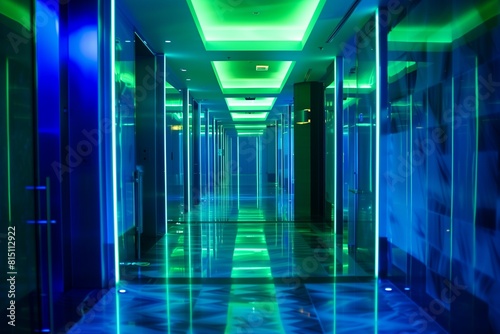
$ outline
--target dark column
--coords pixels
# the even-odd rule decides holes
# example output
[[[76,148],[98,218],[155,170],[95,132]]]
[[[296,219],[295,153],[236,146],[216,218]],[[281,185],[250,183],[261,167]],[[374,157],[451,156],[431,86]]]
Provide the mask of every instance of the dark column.
[[[137,197],[142,196],[143,210],[143,226],[136,226],[139,228],[138,232],[142,234],[142,241],[145,248],[154,243],[157,233],[156,220],[157,222],[156,175],[156,166],[157,168],[156,153],[157,149],[156,142],[156,133],[157,129],[156,118],[156,104],[155,91],[156,83],[154,74],[156,71],[156,62],[155,57],[139,37],[135,37],[135,49],[136,89],[141,87],[148,93],[136,99],[136,160],[137,165],[142,167],[143,172],[142,181],[142,193],[136,192]]]
[[[324,87],[322,82],[303,82],[294,84],[295,128],[294,142],[295,154],[294,158],[295,174],[295,192],[294,196],[295,220],[304,220],[321,221],[325,219],[325,170],[324,166],[325,148],[325,126],[324,103]]]

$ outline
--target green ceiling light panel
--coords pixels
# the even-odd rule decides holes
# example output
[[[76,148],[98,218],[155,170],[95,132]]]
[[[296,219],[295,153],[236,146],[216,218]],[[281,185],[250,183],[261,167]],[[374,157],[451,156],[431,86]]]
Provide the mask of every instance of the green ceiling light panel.
[[[372,89],[373,87],[373,85],[368,83],[357,83],[357,80],[344,80],[343,85],[343,89]],[[334,89],[335,87],[335,82],[334,82],[328,86],[327,85],[327,89]]]
[[[273,106],[276,101],[276,97],[267,97],[263,98],[257,98],[253,99],[241,98],[225,98],[226,103],[229,111],[265,111],[272,110]]]
[[[238,130],[262,130],[266,129],[267,126],[264,124],[236,124],[235,127]]]
[[[2,0],[0,3],[0,15],[3,15],[19,23],[26,29],[31,32],[31,10],[28,5],[23,3],[19,4],[17,0]]]
[[[220,86],[222,93],[227,94],[280,94],[295,64],[295,61],[264,61],[260,62],[248,61],[211,61],[215,74]]]
[[[259,136],[264,134],[263,131],[264,130],[255,131],[243,130],[241,131],[237,131],[237,135],[240,136]]]
[[[251,112],[253,113],[247,112],[230,112],[233,121],[264,121],[267,119],[269,112]]]
[[[265,0],[255,0],[251,2],[237,1],[187,0],[188,5],[206,50],[271,51],[298,51],[302,50],[327,0],[281,0],[272,2]]]
[[[415,21],[410,21],[408,17],[391,30],[388,36],[388,42],[413,43],[442,43],[446,44],[458,39],[490,19],[500,14],[500,8],[498,5],[498,0],[491,0],[487,2],[483,1],[482,5],[472,2],[467,10],[463,10],[460,14],[452,14],[444,18],[440,15],[441,11],[437,11],[435,16],[427,17],[425,24],[415,24]]]
[[[167,91],[167,93],[174,94],[179,94],[179,91],[169,83],[167,81],[165,84],[165,88]]]

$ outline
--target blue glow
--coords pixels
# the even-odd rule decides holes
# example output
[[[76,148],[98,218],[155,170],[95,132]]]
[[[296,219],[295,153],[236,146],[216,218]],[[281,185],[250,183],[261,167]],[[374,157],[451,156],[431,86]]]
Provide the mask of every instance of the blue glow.
[[[128,292],[124,289],[119,289],[118,292],[123,294],[124,293]]]
[[[111,5],[110,40],[110,54],[111,58],[109,62],[113,65],[109,67],[111,81],[111,105],[109,106],[111,109],[111,119],[113,120],[113,124],[111,128],[111,140],[112,162],[112,194],[113,216],[114,247],[115,267],[115,284],[120,281],[119,250],[118,227],[118,215],[117,176],[117,139],[116,128],[114,121],[116,118],[116,112],[115,107],[116,103],[115,99],[116,95],[114,79],[115,77],[115,64],[116,60],[115,49],[115,40],[116,36],[115,29],[115,0],[111,0],[110,7]]]
[[[388,292],[390,292],[394,290],[390,287],[386,287],[384,290]]]
[[[375,183],[375,261],[374,274],[377,279],[379,272],[379,244],[378,240],[379,236],[379,227],[380,221],[379,217],[380,213],[380,197],[379,199],[380,186],[380,126],[376,126],[376,150]],[[375,21],[376,51],[375,49],[376,57],[376,119],[377,123],[381,124],[381,112],[380,107],[381,99],[380,56],[380,43],[379,10],[377,7],[375,15]]]

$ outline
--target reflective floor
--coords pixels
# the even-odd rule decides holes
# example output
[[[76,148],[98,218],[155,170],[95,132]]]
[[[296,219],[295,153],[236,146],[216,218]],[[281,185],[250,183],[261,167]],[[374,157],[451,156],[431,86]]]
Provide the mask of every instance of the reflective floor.
[[[136,262],[121,263],[121,284],[107,293],[92,307],[82,311],[84,315],[78,323],[70,329],[70,333],[337,333],[345,332],[410,333],[445,333],[432,318],[428,317],[407,297],[408,291],[400,291],[388,282],[374,280],[371,267],[356,260],[336,239],[329,225],[304,222],[291,222],[290,199],[273,186],[262,190],[258,197],[250,191],[242,192],[237,196],[222,189],[212,198],[204,200],[201,205],[187,214],[182,214],[182,207],[178,212],[178,217],[169,221],[168,233],[164,236]]]

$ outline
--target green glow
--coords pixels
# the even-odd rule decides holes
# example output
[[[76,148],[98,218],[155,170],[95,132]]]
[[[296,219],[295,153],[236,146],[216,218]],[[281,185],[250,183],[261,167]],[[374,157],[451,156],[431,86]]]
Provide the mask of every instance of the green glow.
[[[264,121],[268,118],[269,112],[262,112],[246,113],[230,112],[233,121]]]
[[[387,67],[389,83],[391,83],[399,79],[399,75],[406,75],[416,70],[417,68],[417,63],[414,61],[389,61],[388,68]]]
[[[207,50],[241,50],[245,51],[274,50],[302,50],[321,12],[326,0],[284,0],[272,3],[261,1],[246,2],[236,1],[188,0],[187,2],[201,38]]]
[[[272,110],[277,97],[262,97],[260,98],[255,98],[255,100],[247,100],[244,98],[225,98],[226,103],[230,111],[263,111]]]
[[[295,64],[295,61],[263,61],[259,62],[247,61],[212,61],[211,63],[215,74],[219,83],[221,90],[224,94],[280,94]],[[269,66],[268,71],[256,71],[256,65],[265,65]]]
[[[31,31],[31,16],[30,9],[20,4],[14,0],[2,0],[0,3],[0,14],[5,16],[16,22],[20,23],[26,30]]]
[[[110,107],[111,113],[111,120],[113,120],[113,124],[111,132],[112,170],[112,195],[113,217],[114,248],[115,270],[115,283],[119,283],[120,279],[120,271],[118,224],[118,201],[117,162],[117,137],[115,121],[116,119],[116,90],[115,83],[111,81],[111,103]],[[116,47],[115,20],[115,0],[111,0],[110,3],[111,12],[110,27],[110,62],[112,65],[110,68],[110,77],[114,81],[116,69],[115,68],[116,64],[115,45]]]
[[[133,74],[129,73],[122,73],[118,76],[120,77],[120,81],[124,83],[126,87],[133,88],[135,87],[135,79]]]
[[[420,25],[415,25],[413,21],[410,23],[408,18],[404,20],[394,28],[390,32],[388,36],[389,42],[418,43],[450,43],[460,38],[480,25],[492,18],[500,14],[500,8],[497,0],[493,0],[483,6],[479,6],[471,2],[471,8],[459,16],[451,15],[448,22],[441,22],[444,20],[440,17],[434,17],[430,18],[431,22],[428,21]]]
[[[250,135],[251,136],[256,136],[263,135],[263,131],[261,130],[252,131],[246,130],[242,130],[244,131],[237,131],[237,135],[240,136]]]
[[[348,79],[343,81],[343,88],[346,89],[369,89],[373,88],[373,85],[369,83],[357,83],[357,80],[353,79]],[[337,86],[335,86],[335,82],[333,82],[328,86],[325,88],[329,89],[333,89]]]
[[[275,333],[284,333],[278,306],[274,284],[271,283],[272,275],[270,263],[270,259],[263,227],[263,225],[253,222],[251,223],[242,223],[238,224],[232,264],[231,278],[249,277],[264,278],[269,279],[269,284],[260,284],[258,294],[251,296],[251,299],[247,298],[247,289],[244,285],[236,284],[232,285],[228,303],[225,333],[230,334],[240,332],[248,328],[240,319],[249,319],[248,317],[252,315],[265,315],[266,323],[265,328],[259,327],[253,328],[256,330]],[[238,220],[244,220],[248,218],[248,215],[263,217],[263,211],[256,209],[248,209],[242,208],[238,214]]]
[[[380,126],[376,126],[376,131],[375,135],[376,139],[375,166],[375,235],[375,265],[374,272],[375,278],[378,278],[379,272],[379,244],[378,240],[379,236],[380,212],[379,205],[380,207]],[[375,48],[376,59],[376,122],[380,124],[381,118],[381,112],[380,108],[381,100],[381,94],[380,53],[380,42],[379,9],[377,8],[375,15],[375,21],[376,49]],[[376,316],[376,322],[377,320],[377,314]]]
[[[6,58],[6,86],[7,90],[6,95],[6,134],[7,156],[7,183],[8,205],[8,212],[9,226],[13,225],[12,224],[12,210],[11,205],[12,200],[11,195],[11,157],[10,146],[11,148],[10,141],[10,112],[9,79],[10,74],[9,71],[9,58]]]
[[[167,82],[165,82],[165,89],[168,91],[173,91],[171,90],[176,91],[174,92],[178,94],[178,90],[169,83]]]
[[[267,126],[264,124],[236,124],[235,127],[237,130],[244,129],[266,129]]]

